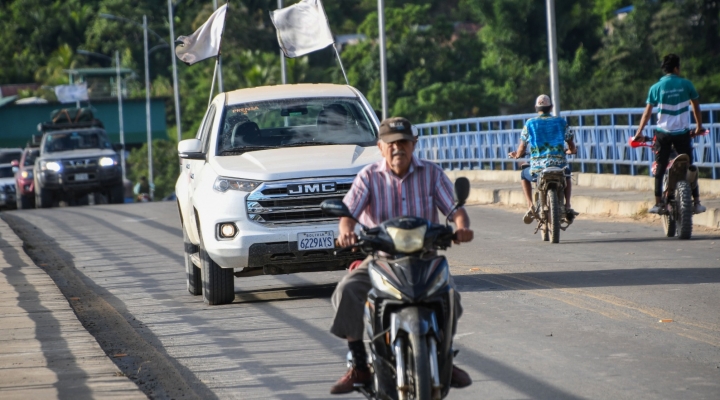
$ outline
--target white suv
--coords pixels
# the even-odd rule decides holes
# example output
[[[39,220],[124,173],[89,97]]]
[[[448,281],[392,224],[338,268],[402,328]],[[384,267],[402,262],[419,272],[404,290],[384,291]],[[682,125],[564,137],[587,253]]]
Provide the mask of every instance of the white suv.
[[[337,236],[337,219],[323,214],[319,207],[322,200],[342,198],[349,189],[355,175],[366,165],[382,158],[377,147],[378,118],[365,97],[351,86],[325,84],[302,84],[252,88],[218,94],[209,107],[195,139],[182,140],[177,146],[183,167],[175,187],[184,235],[188,292],[196,295],[203,294],[204,301],[210,305],[230,303],[234,300],[234,277],[344,269],[359,256],[356,252],[333,256],[334,240]]]

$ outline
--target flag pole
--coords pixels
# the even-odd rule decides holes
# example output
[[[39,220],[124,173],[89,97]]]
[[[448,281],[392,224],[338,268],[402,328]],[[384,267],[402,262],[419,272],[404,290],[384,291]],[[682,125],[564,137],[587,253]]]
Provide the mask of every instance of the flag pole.
[[[216,62],[215,64],[213,76],[211,86],[210,94],[209,98],[208,107],[210,107],[212,101],[214,90],[215,83],[218,70],[219,59],[220,55],[219,54],[217,59],[216,57]]]
[[[217,66],[218,65],[219,65],[218,74],[218,84],[219,92],[223,92],[223,83],[222,66],[222,62],[218,54]],[[217,10],[218,6],[218,4],[217,0],[213,0],[213,10]],[[223,31],[224,29],[224,23],[223,21]],[[228,7],[229,9],[229,4]]]
[[[337,47],[334,42],[333,44],[333,48],[337,57],[341,70],[345,79],[347,85],[349,85],[349,83],[343,64],[341,58],[337,49]]]

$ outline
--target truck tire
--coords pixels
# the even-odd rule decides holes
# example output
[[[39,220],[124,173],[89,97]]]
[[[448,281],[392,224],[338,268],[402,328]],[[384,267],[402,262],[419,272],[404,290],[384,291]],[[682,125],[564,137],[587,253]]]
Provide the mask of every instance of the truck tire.
[[[122,183],[111,188],[110,192],[109,201],[110,204],[120,204],[124,203],[124,187]]]
[[[52,207],[53,203],[53,192],[50,190],[44,189],[37,185],[35,187],[35,202],[36,208],[48,208]]]
[[[35,207],[35,200],[34,196],[30,195],[19,195],[18,193],[16,200],[17,209],[30,209]]]
[[[201,230],[200,228],[199,219],[196,219],[197,223],[200,242],[199,251],[199,256],[201,264],[202,288],[202,293],[204,302],[209,305],[219,305],[231,303],[235,299],[234,288],[234,271],[230,268],[223,268],[213,261],[205,249]]]
[[[198,252],[199,250],[198,246],[191,243],[186,232],[184,224],[182,228],[183,233],[184,257],[187,282],[187,289],[190,294],[195,295],[202,295],[202,282],[201,269],[192,263],[191,255]]]

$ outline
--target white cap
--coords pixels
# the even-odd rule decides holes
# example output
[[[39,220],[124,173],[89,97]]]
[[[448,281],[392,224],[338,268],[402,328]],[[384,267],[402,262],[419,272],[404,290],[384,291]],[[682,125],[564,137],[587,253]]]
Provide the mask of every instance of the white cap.
[[[549,96],[545,95],[546,94],[541,94],[541,95],[537,97],[535,105],[535,107],[545,107],[552,106],[552,102]]]

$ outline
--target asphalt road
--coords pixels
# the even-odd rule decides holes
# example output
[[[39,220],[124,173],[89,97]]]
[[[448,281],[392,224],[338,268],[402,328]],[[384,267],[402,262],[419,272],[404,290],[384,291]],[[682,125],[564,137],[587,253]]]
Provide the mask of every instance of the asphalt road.
[[[663,238],[659,224],[579,219],[554,246],[543,241],[521,222],[521,214],[495,207],[470,207],[470,214],[477,237],[473,243],[449,249],[448,255],[466,310],[459,324],[455,347],[461,351],[456,363],[469,371],[475,382],[469,389],[451,391],[450,399],[719,399],[720,389],[720,234],[697,229],[691,241]],[[332,315],[329,292],[343,272],[236,279],[236,303],[211,308],[185,290],[181,235],[174,203],[148,204],[81,207],[9,212],[2,215],[25,241],[27,252],[54,278],[84,324],[123,371],[153,398],[290,399],[354,398],[359,396],[330,397],[327,390],[345,370],[346,345],[328,332]],[[321,285],[313,289],[285,290],[310,285]]]

